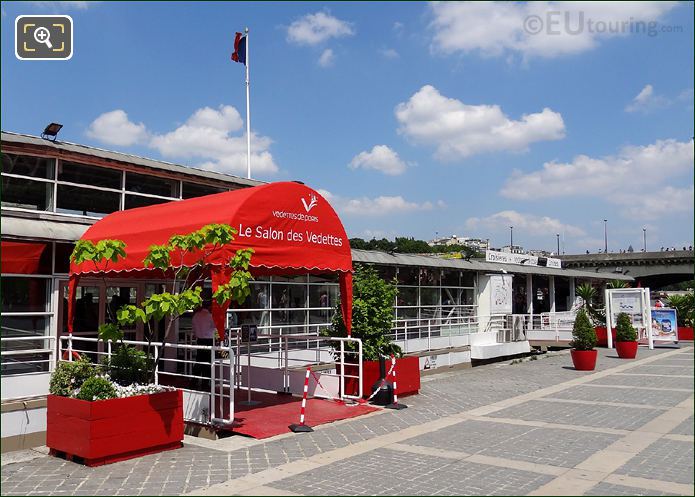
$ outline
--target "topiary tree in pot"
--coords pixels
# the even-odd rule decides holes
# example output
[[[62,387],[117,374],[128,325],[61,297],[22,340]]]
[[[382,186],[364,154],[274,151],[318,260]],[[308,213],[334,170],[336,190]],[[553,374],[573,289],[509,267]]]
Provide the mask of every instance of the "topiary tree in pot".
[[[369,395],[373,387],[381,385],[381,369],[390,370],[390,364],[380,365],[380,362],[392,355],[396,358],[399,390],[415,393],[419,390],[419,359],[415,357],[402,358],[402,350],[392,339],[390,334],[393,324],[395,299],[398,291],[394,283],[390,283],[380,278],[376,270],[370,266],[356,265],[353,281],[352,337],[362,340],[362,354],[363,366],[362,389],[364,395]],[[342,317],[339,303],[334,316],[331,329],[323,332],[323,336],[347,337],[347,332]],[[349,393],[356,392],[357,385],[345,378],[345,391]],[[356,376],[356,367],[348,366],[344,371],[351,376]],[[356,347],[351,343],[347,343],[345,349],[356,353]],[[355,355],[346,353],[345,361],[349,362]],[[338,356],[334,354],[338,361]]]
[[[571,354],[575,369],[585,371],[595,370],[597,352],[594,348],[597,342],[596,332],[584,309],[580,309],[577,314],[573,327],[572,333],[573,339],[570,343],[572,348]]]
[[[634,359],[636,356],[638,344],[637,339],[637,332],[633,326],[629,315],[625,313],[619,313],[617,317],[616,332],[616,348],[619,358]]]

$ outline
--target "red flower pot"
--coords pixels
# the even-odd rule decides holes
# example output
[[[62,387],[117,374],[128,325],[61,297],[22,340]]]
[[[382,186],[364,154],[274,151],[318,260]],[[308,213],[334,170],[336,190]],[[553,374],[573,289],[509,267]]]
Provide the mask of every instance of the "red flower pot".
[[[68,459],[81,458],[86,466],[98,466],[157,452],[182,447],[184,423],[183,418],[183,398],[181,390],[153,394],[89,402],[78,399],[49,395],[47,399],[47,445],[54,455],[65,455]]]
[[[581,371],[591,371],[595,369],[596,362],[597,358],[597,350],[582,351],[571,349],[571,355],[572,359],[575,369]]]
[[[618,355],[620,358],[629,359],[633,359],[636,357],[638,346],[638,341],[628,341],[624,342],[618,341],[615,344]]]
[[[602,347],[608,347],[607,336],[607,328],[604,326],[599,326],[594,328],[597,336],[597,346]],[[613,342],[615,342],[616,334],[616,329],[612,327],[612,334]]]
[[[415,356],[408,356],[396,360],[396,375],[399,396],[404,396],[418,394],[420,387],[420,381],[419,358]],[[380,372],[379,361],[363,361],[362,381],[363,397],[365,398],[370,396],[372,392],[372,387],[380,378]],[[345,377],[345,393],[353,395],[357,395],[358,387],[356,378]],[[345,375],[358,376],[358,369],[357,365],[345,364]],[[385,364],[387,374],[391,367],[390,359],[387,359]],[[390,377],[386,379],[391,383],[394,379]]]
[[[693,331],[693,327],[688,327],[678,326],[677,331],[678,340],[691,340],[692,342],[694,336]]]

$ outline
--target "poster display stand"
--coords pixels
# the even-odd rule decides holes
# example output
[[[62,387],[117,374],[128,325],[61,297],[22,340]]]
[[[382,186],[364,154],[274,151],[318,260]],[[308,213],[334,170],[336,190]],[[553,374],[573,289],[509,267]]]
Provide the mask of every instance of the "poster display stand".
[[[605,293],[606,313],[607,344],[609,349],[614,347],[612,330],[616,327],[618,314],[625,313],[629,315],[633,326],[637,331],[639,343],[648,343],[649,349],[653,349],[654,345],[653,334],[651,328],[652,319],[650,303],[650,292],[649,288],[619,288],[617,289],[606,289]]]

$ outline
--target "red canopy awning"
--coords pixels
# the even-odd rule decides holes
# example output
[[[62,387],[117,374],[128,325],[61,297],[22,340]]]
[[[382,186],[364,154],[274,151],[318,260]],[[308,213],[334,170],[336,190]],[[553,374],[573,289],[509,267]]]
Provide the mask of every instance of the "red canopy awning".
[[[161,271],[144,267],[143,262],[151,245],[166,243],[172,235],[190,233],[210,223],[228,224],[239,231],[233,243],[216,252],[209,265],[214,291],[225,279],[225,263],[239,248],[253,248],[255,252],[251,259],[252,274],[279,275],[314,273],[336,273],[340,275],[342,311],[349,332],[351,321],[352,293],[352,261],[349,241],[340,220],[332,207],[318,192],[304,185],[293,182],[281,182],[185,200],[116,212],[105,217],[87,230],[82,239],[95,242],[102,239],[118,239],[125,242],[127,257],[117,263],[103,262],[98,265],[90,261],[80,265],[70,264],[69,330],[72,328],[72,310],[78,276],[97,275],[112,277],[166,277]],[[213,313],[220,335],[224,335],[224,316],[227,308],[219,308],[213,302]],[[171,260],[176,265],[194,265],[195,255],[181,261]]]

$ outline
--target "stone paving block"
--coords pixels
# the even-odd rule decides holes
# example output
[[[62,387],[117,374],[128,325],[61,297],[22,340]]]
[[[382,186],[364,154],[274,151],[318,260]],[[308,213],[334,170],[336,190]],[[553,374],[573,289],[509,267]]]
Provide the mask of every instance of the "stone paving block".
[[[643,489],[609,483],[601,482],[589,490],[584,493],[584,495],[605,496],[662,496],[681,495],[679,494],[667,493],[654,490]]]
[[[694,365],[678,367],[664,366],[652,363],[644,365],[640,365],[630,369],[628,372],[644,374],[644,373],[666,375],[692,375],[695,373],[695,369]]]
[[[662,390],[663,391],[616,388],[599,388],[588,386],[576,386],[549,396],[549,398],[607,402],[657,406],[658,407],[671,407],[675,406],[692,395],[692,392],[686,392]]]
[[[695,420],[693,416],[691,416],[684,421],[678,426],[669,433],[675,434],[688,435],[694,435],[694,428]]]
[[[569,424],[582,426],[634,430],[645,424],[663,413],[663,410],[647,409],[636,409],[624,407],[556,402],[530,401],[492,413],[488,416],[549,422],[550,423]]]
[[[384,449],[378,449],[369,453],[346,459],[315,470],[274,482],[273,487],[307,495],[329,495],[339,493],[349,495],[460,495],[464,494],[509,495],[524,495],[550,481],[554,477],[507,468],[502,468],[462,461],[453,461],[432,456],[416,455]],[[368,467],[372,476],[365,478]]]
[[[693,484],[694,480],[693,469],[693,443],[666,439],[661,439],[651,445],[631,459],[614,473],[631,476],[687,484]]]
[[[657,388],[667,388],[688,389],[693,390],[693,378],[668,377],[625,375],[611,375],[609,376],[597,379],[590,382],[591,383],[606,385],[633,386],[647,386]],[[630,372],[634,372],[632,369]]]

